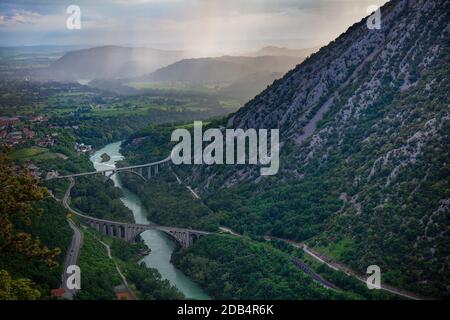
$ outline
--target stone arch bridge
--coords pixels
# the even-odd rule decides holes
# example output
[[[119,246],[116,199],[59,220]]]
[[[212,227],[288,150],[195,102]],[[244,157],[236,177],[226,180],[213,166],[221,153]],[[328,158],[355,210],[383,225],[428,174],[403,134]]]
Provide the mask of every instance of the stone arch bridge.
[[[105,235],[116,238],[120,238],[132,243],[135,242],[138,235],[147,230],[158,230],[167,234],[183,247],[190,247],[194,242],[194,241],[203,236],[210,234],[209,232],[183,228],[161,226],[153,224],[139,224],[125,223],[95,218],[78,214],[84,221],[88,225],[102,234]]]

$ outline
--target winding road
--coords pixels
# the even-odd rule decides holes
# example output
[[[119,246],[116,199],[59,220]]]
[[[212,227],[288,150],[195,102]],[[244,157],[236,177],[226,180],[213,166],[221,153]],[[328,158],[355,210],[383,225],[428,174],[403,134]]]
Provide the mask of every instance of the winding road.
[[[67,286],[67,280],[70,275],[66,272],[68,267],[71,265],[78,265],[78,261],[80,249],[83,241],[82,233],[75,224],[69,217],[67,220],[69,225],[73,232],[72,240],[67,252],[65,260],[62,278],[61,289],[62,287],[65,291],[64,297],[67,299],[72,300],[77,291],[76,289],[69,289]],[[70,184],[62,200],[63,206],[70,211],[71,210],[67,203],[68,198],[70,195],[70,191],[75,183],[73,179],[74,178],[70,178]]]
[[[66,272],[69,266],[74,265],[78,265],[79,252],[83,239],[82,233],[80,231],[71,219],[67,219],[70,227],[74,232],[71,243],[67,252],[65,261],[64,266],[61,286],[65,291],[64,297],[67,299],[72,300],[74,296],[78,290],[74,289],[69,289],[67,286],[67,281],[70,275]]]

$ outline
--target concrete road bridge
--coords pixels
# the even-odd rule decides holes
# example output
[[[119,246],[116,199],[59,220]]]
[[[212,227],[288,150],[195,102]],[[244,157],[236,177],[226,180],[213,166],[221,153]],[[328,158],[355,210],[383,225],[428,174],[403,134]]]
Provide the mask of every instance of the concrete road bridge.
[[[157,175],[159,172],[160,168],[170,165],[171,158],[170,156],[160,161],[139,165],[134,165],[130,166],[106,169],[95,171],[86,172],[66,175],[59,175],[48,177],[46,180],[58,179],[73,178],[85,176],[98,175],[105,175],[105,182],[111,178],[114,175],[121,172],[128,172],[134,174],[138,176],[145,181],[150,180],[152,176]]]

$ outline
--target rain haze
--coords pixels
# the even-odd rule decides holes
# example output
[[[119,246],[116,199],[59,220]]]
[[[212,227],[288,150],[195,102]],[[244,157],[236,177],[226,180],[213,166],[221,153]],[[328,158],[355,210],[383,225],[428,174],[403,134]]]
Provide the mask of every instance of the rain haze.
[[[367,7],[374,5],[383,5],[386,0],[229,0],[225,1],[213,0],[109,0],[90,1],[84,0],[73,1],[47,0],[39,1],[8,0],[0,2],[0,46],[66,45],[79,46],[119,45],[128,46],[140,46],[164,49],[174,49],[194,52],[200,56],[211,56],[225,54],[234,54],[271,45],[294,48],[305,48],[325,45],[347,29],[351,25],[367,15]],[[81,30],[67,30],[66,23],[68,16],[66,10],[69,5],[78,5],[81,10]]]

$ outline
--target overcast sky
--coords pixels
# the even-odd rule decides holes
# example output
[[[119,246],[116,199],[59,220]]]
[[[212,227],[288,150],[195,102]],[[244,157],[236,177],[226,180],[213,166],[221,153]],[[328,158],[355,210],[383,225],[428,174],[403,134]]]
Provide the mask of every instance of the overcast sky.
[[[194,50],[209,54],[245,50],[270,45],[275,45],[301,48],[326,44],[343,32],[351,25],[367,15],[367,7],[371,5],[382,5],[387,0],[97,0],[44,0],[40,1],[20,0],[0,0],[0,46],[33,45],[98,45],[113,44]],[[81,9],[81,30],[67,30],[66,25],[67,15],[66,8],[72,4],[78,5]]]

